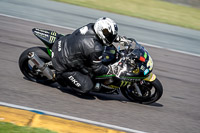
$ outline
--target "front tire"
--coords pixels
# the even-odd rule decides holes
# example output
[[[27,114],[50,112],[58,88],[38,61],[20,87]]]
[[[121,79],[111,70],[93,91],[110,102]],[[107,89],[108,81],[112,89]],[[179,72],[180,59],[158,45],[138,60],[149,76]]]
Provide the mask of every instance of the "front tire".
[[[138,85],[142,93],[142,96],[139,96],[135,90],[136,89],[132,86],[128,88],[121,88],[121,91],[124,96],[131,101],[140,103],[145,104],[150,104],[155,102],[160,99],[163,93],[163,89],[162,85],[158,79],[156,78],[154,81],[150,82],[144,81],[146,82],[142,85]]]
[[[50,80],[44,76],[43,76],[42,72],[40,72],[33,64],[32,67],[28,57],[28,53],[31,52],[35,52],[41,60],[45,62],[46,63],[50,61],[51,61],[51,57],[49,56],[46,48],[42,47],[32,47],[34,48],[30,48],[24,51],[21,55],[18,62],[19,63],[19,67],[24,76],[28,79],[32,81],[40,83],[47,84],[54,83],[52,82],[54,81]]]

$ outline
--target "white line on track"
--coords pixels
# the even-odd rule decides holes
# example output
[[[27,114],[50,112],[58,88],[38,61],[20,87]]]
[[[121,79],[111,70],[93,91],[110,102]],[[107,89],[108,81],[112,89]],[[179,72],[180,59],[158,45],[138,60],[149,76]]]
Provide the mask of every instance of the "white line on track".
[[[0,102],[0,105],[10,107],[26,110],[33,111],[37,111],[38,113],[38,111],[47,115],[55,116],[57,117],[73,120],[86,123],[95,125],[109,128],[123,131],[133,133],[148,133],[146,132],[141,131],[128,128],[118,126],[104,123],[94,121],[81,118],[71,116],[67,115],[60,114],[52,112],[41,110],[33,108],[26,107],[18,105],[2,102]]]
[[[200,55],[198,54],[196,54],[184,51],[172,49],[159,46],[146,43],[141,42],[137,42],[139,43],[143,45],[144,45],[156,48],[165,49],[166,50],[175,52],[189,55],[200,57]]]
[[[22,20],[32,22],[43,24],[57,27],[71,30],[76,30],[74,28],[63,26],[58,25],[49,23],[42,22],[34,20],[22,18],[14,16],[3,14],[0,13],[1,17],[2,16],[13,18]],[[140,42],[139,43],[141,44],[152,47],[163,49],[170,51],[176,52],[184,54],[191,55],[195,56],[200,57],[200,55],[198,54],[196,54],[184,51],[178,50],[167,48],[166,48],[159,46],[151,44]]]
[[[42,22],[34,20],[28,19],[23,18],[9,15],[5,14],[1,14],[0,12],[1,17],[2,16],[13,18],[22,20],[32,22],[43,24],[57,27],[71,30],[76,30],[74,28],[62,26],[54,24]]]

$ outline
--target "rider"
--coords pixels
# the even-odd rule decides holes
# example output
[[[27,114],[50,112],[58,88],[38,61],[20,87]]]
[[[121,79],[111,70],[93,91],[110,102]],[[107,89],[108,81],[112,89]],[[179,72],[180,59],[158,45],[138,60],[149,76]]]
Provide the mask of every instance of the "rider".
[[[117,25],[112,19],[105,17],[99,19],[94,23],[90,23],[74,31],[72,34],[61,37],[53,46],[52,53],[52,63],[57,72],[57,78],[59,83],[64,86],[69,85],[71,88],[80,93],[87,93],[92,89],[94,85],[92,81],[93,74],[94,75],[113,74],[113,69],[112,65],[107,66],[102,64],[101,60],[102,58],[102,54],[104,50],[104,46],[112,46],[112,43],[117,40],[119,41],[118,30]]]

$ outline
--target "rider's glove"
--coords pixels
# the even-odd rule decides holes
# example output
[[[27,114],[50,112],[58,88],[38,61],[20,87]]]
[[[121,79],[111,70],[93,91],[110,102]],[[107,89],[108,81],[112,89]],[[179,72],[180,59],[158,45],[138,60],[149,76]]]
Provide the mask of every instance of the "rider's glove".
[[[123,36],[120,37],[120,42],[124,42],[127,43],[128,41],[127,37]]]
[[[124,36],[121,36],[119,34],[115,40],[115,42],[124,42],[128,39]]]
[[[128,46],[128,44],[132,41],[127,38],[128,37],[118,35],[115,41],[116,43],[117,41],[120,45],[124,46]]]

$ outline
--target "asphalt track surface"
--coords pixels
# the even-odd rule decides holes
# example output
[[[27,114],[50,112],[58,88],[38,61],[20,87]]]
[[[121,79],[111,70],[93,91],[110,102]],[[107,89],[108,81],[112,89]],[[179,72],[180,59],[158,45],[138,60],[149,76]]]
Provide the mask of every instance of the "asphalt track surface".
[[[200,129],[200,97],[199,99],[200,91],[200,81],[199,83],[200,75],[200,57],[189,55],[175,52],[163,49],[150,47],[146,46],[147,51],[148,50],[154,61],[154,72],[162,83],[164,88],[164,93],[162,98],[157,103],[150,105],[143,105],[130,102],[121,95],[116,95],[94,94],[94,97],[80,97],[76,95],[68,88],[60,88],[55,85],[47,86],[36,83],[26,80],[19,70],[18,63],[18,59],[20,55],[25,49],[36,46],[43,46],[43,44],[32,34],[31,29],[35,27],[54,30],[60,33],[66,34],[73,32],[70,30],[34,22],[26,21],[14,18],[10,18],[5,16],[0,16],[0,101],[3,102],[30,107],[53,112],[77,117],[110,124],[142,131],[153,133],[199,133]]]

